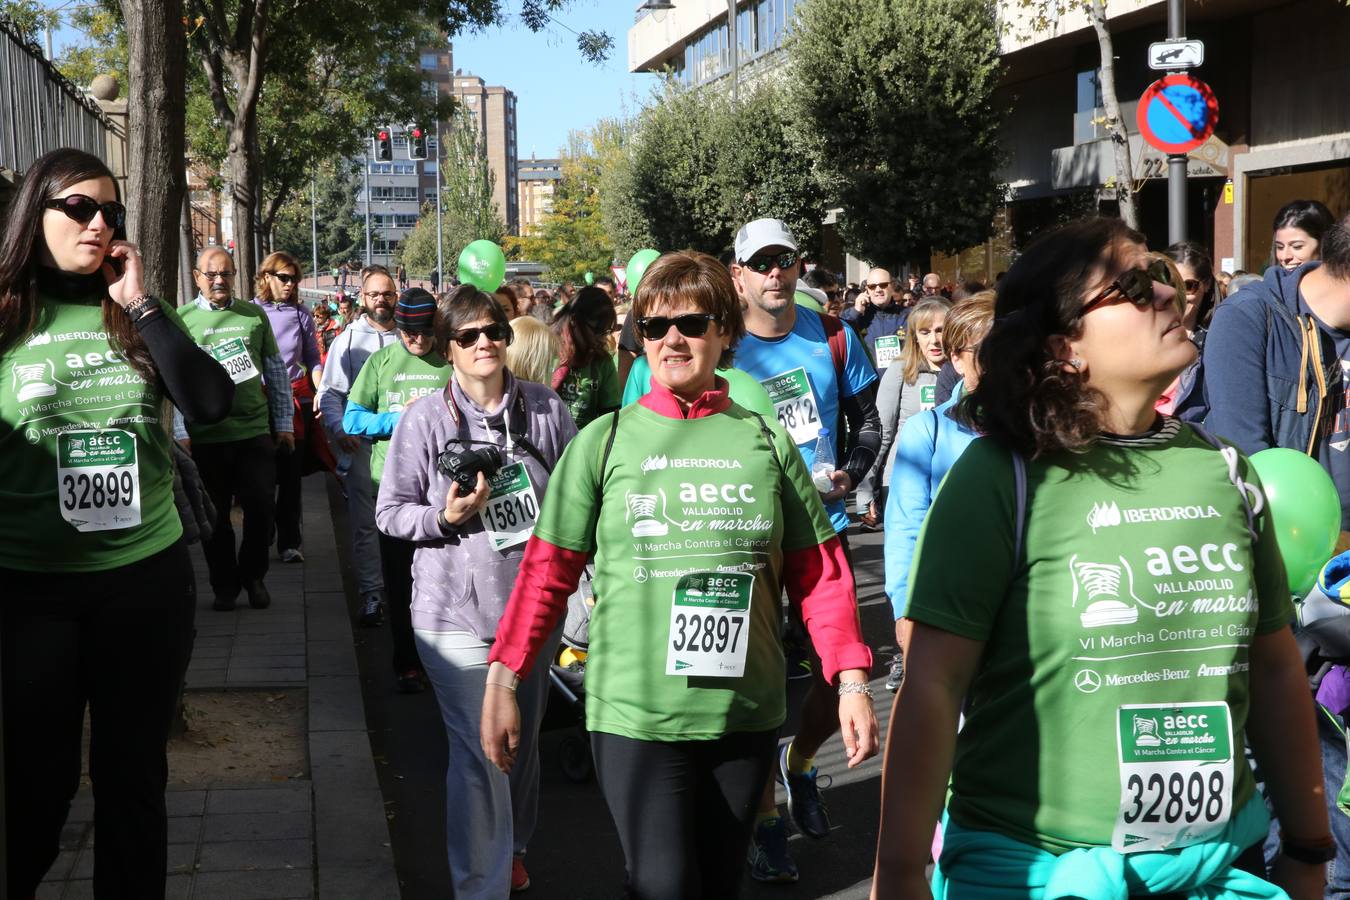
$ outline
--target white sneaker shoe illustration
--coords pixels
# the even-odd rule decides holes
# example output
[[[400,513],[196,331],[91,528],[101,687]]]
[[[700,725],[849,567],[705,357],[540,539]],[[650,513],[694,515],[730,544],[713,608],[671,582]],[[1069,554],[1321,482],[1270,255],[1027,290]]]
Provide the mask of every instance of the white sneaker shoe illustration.
[[[1138,599],[1133,592],[1133,576],[1132,571],[1123,556],[1118,558],[1120,565],[1112,563],[1080,562],[1076,554],[1069,562],[1073,580],[1072,607],[1077,608],[1080,597],[1085,595],[1087,605],[1080,615],[1081,625],[1086,628],[1134,624],[1138,619]],[[1129,603],[1121,597],[1122,574],[1127,578],[1125,589]]]

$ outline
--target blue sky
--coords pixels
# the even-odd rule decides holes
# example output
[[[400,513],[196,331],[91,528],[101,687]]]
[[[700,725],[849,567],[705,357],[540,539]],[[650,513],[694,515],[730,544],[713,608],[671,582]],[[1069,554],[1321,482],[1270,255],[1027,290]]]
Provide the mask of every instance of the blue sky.
[[[656,83],[656,75],[627,73],[627,30],[631,25],[638,0],[576,0],[555,19],[578,32],[588,29],[607,31],[615,41],[610,60],[598,65],[585,62],[577,55],[575,35],[555,24],[536,35],[518,23],[477,34],[462,34],[453,41],[454,67],[484,78],[489,85],[503,85],[517,94],[519,156],[527,159],[533,150],[540,158],[554,156],[565,143],[569,130],[585,128],[600,118],[635,112]],[[508,0],[507,7],[518,8],[518,2]]]
[[[569,130],[584,129],[600,118],[635,112],[655,84],[657,75],[627,73],[627,33],[639,0],[575,0],[555,18],[563,25],[553,24],[540,33],[532,33],[511,16],[513,23],[479,33],[460,34],[453,41],[454,67],[484,78],[489,85],[502,85],[516,92],[518,105],[518,146],[521,157],[528,158],[533,150],[540,158],[555,156],[565,144]],[[589,29],[607,31],[615,41],[610,60],[598,65],[581,61],[576,51],[576,38],[566,27],[579,32]],[[65,26],[54,37],[57,54],[65,44],[79,39],[79,33]],[[508,0],[503,5],[510,10],[519,10],[519,0]]]

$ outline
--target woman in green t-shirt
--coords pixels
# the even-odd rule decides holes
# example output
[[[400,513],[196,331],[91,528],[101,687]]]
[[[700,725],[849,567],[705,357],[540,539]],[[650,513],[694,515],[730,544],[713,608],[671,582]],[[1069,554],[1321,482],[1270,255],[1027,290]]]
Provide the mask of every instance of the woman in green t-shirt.
[[[614,819],[627,862],[629,895],[638,898],[731,898],[739,892],[750,834],[785,712],[785,667],[778,634],[781,590],[800,606],[828,681],[839,681],[839,715],[850,767],[875,753],[875,724],[867,678],[871,659],[860,633],[852,578],[839,543],[796,447],[782,428],[732,402],[716,367],[729,365],[732,345],[745,333],[738,301],[728,270],[709,255],[685,252],[664,255],[645,271],[632,312],[652,371],[652,390],[638,402],[585,428],[568,447],[556,471],[492,649],[481,727],[483,751],[506,772],[516,766],[521,720],[514,693],[558,621],[593,550],[597,602],[590,622],[586,712],[599,782]]]
[[[124,238],[125,214],[112,173],[101,160],[77,149],[59,149],[42,156],[29,167],[0,227],[0,472],[0,656],[2,666],[8,897],[32,897],[58,853],[61,830],[80,779],[82,723],[88,706],[97,835],[93,888],[96,897],[162,897],[165,890],[167,735],[193,636],[193,573],[173,492],[174,473],[164,418],[167,398],[192,422],[219,422],[229,411],[235,388],[223,367],[191,341],[173,309],[145,294],[140,253]]]
[[[555,315],[552,326],[560,341],[559,364],[552,377],[551,385],[568,407],[579,430],[598,417],[619,407],[621,394],[614,361],[609,354],[608,338],[615,324],[614,306],[608,294],[598,287],[586,286]]]
[[[1270,898],[1286,896],[1261,878],[1268,817],[1243,751],[1249,741],[1284,829],[1284,854],[1271,876],[1297,900],[1319,898],[1332,845],[1323,798],[1311,699],[1291,629],[1292,609],[1283,567],[1256,476],[1237,451],[1153,409],[1158,395],[1195,357],[1167,271],[1149,263],[1143,237],[1112,218],[1072,223],[1029,248],[1000,283],[993,331],[979,349],[980,383],[959,409],[981,434],[954,465],[931,507],[911,571],[906,617],[914,622],[886,749],[881,825],[873,897],[928,897],[925,874],[934,823],[946,804],[947,822],[933,894],[945,898],[1101,897]]]

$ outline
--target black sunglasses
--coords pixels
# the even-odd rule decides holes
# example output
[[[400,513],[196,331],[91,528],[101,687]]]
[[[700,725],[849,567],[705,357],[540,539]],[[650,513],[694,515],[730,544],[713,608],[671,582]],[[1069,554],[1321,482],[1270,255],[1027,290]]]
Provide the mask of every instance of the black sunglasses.
[[[485,335],[493,342],[505,341],[511,333],[510,327],[499,323],[493,323],[483,327],[469,328],[461,330],[455,333],[452,338],[460,347],[466,349],[476,345],[481,335]]]
[[[786,270],[792,267],[797,263],[799,256],[796,251],[785,251],[777,254],[757,254],[744,261],[742,265],[760,274],[767,273],[776,267],[781,270]]]
[[[126,216],[126,207],[117,201],[101,203],[85,195],[79,194],[72,194],[65,197],[44,201],[45,208],[61,211],[69,218],[83,225],[88,224],[98,213],[102,213],[106,225],[115,230],[124,228]]]
[[[706,333],[710,324],[720,318],[716,315],[709,313],[691,313],[673,317],[662,316],[639,317],[636,322],[638,332],[645,340],[658,341],[664,339],[672,325],[685,337],[701,337]]]
[[[1079,315],[1084,315],[1106,302],[1117,293],[1140,309],[1154,304],[1153,284],[1157,283],[1173,288],[1170,269],[1163,260],[1154,260],[1144,269],[1130,269],[1124,272],[1101,292],[1085,303]]]
[[[290,285],[298,281],[298,276],[285,273],[269,272],[268,274],[275,278],[283,284],[286,285]]]

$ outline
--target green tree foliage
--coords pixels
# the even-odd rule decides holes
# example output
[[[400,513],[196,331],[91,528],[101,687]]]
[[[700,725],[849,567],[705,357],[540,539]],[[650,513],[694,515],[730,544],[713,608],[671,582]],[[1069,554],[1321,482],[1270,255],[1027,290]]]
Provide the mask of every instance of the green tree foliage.
[[[838,228],[844,248],[864,259],[885,262],[926,257],[931,249],[953,252],[983,241],[988,235],[993,212],[1005,195],[998,179],[1001,157],[997,136],[1002,116],[992,100],[1000,70],[994,5],[986,0],[806,0],[798,5],[799,26],[789,48],[788,84],[795,132],[808,148],[827,194],[843,209]]]
[[[741,93],[740,105],[734,104],[719,83],[694,90],[668,81],[636,119],[623,156],[605,176],[602,209],[609,234],[620,260],[643,247],[663,249],[691,248],[717,254],[729,248],[741,223],[768,215],[786,220],[804,247],[816,247],[825,208],[809,155],[790,132],[784,88],[775,80],[765,79]]]
[[[320,270],[326,270],[338,266],[342,261],[362,258],[364,254],[364,224],[361,217],[363,212],[357,201],[361,180],[360,167],[343,162],[323,168],[316,179],[317,195],[317,239]],[[305,270],[310,269],[313,250],[311,218],[310,187],[305,185],[302,193],[292,194],[292,200],[283,206],[276,219],[274,249],[287,251],[300,259]]]
[[[44,31],[48,28],[55,28],[59,26],[59,15],[35,0],[0,0],[0,16],[8,19],[25,40],[41,45]]]
[[[88,86],[98,74],[112,75],[124,90],[129,85],[128,70],[130,50],[120,8],[110,3],[74,6],[69,12],[70,24],[84,36],[80,43],[67,45],[56,61],[58,68],[76,84]]]
[[[442,237],[446,271],[452,271],[462,247],[475,240],[484,239],[500,243],[506,230],[493,199],[495,177],[487,160],[484,141],[476,119],[467,110],[459,109],[455,114],[447,134],[443,131],[444,159],[442,167]],[[398,257],[409,271],[429,272],[437,267],[437,240],[435,207],[433,203],[425,205],[417,224],[399,246]]]
[[[548,265],[551,279],[580,281],[587,271],[603,275],[616,257],[607,231],[601,206],[602,186],[607,170],[623,151],[623,126],[615,120],[603,119],[588,131],[570,133],[568,149],[563,156],[561,178],[556,186],[552,208],[536,232],[508,240],[509,255]]]

